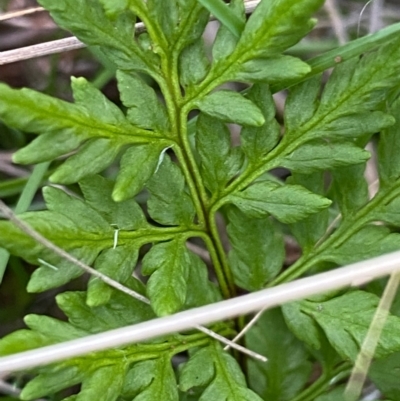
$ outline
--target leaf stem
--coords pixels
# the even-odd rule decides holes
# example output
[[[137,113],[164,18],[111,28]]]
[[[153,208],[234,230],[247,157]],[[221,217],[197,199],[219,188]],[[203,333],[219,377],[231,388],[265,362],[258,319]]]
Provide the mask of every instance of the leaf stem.
[[[205,198],[206,194],[201,180],[197,165],[192,159],[194,159],[190,151],[183,152],[180,148],[176,148],[176,153],[186,179],[196,209],[199,222],[204,228],[206,235],[202,237],[207,246],[222,293],[225,298],[229,298],[235,295],[235,289],[232,275],[226,259],[226,255],[220,240],[218,230],[216,229],[214,215],[210,213],[209,218],[207,218],[208,212],[207,210],[208,198]],[[185,146],[183,146],[186,151],[187,149]],[[201,190],[202,187],[205,193]]]
[[[227,284],[229,288],[229,291],[232,297],[236,295],[236,287],[235,287],[233,275],[228,262],[225,251],[222,244],[216,223],[215,214],[210,210],[208,222],[208,225],[213,243],[219,256],[220,265],[218,267],[222,270],[218,273],[223,275]]]
[[[226,255],[221,243],[218,231],[216,228],[214,214],[209,213],[209,199],[202,181],[199,169],[195,160],[188,140],[187,129],[187,115],[183,109],[180,114],[179,135],[182,148],[175,149],[178,158],[180,162],[195,205],[199,221],[209,235],[209,239],[206,242],[213,264],[224,298],[229,298],[235,296],[235,288],[232,275],[226,259]]]
[[[178,56],[175,51],[171,55],[166,51],[160,52],[161,62],[161,67],[163,71],[165,82],[160,85],[161,90],[164,96],[172,129],[175,133],[178,142],[178,146],[174,146],[174,151],[179,161],[189,189],[196,211],[199,224],[208,234],[209,239],[205,241],[208,248],[222,293],[225,299],[235,296],[235,287],[232,274],[217,230],[215,224],[215,215],[209,213],[209,198],[202,180],[201,175],[190,145],[188,137],[188,117],[189,109],[181,106],[183,102],[179,80],[178,63]]]
[[[160,357],[160,354],[165,352],[171,354],[171,357],[176,354],[183,352],[195,347],[204,346],[213,342],[213,339],[208,334],[196,332],[196,333],[179,336],[176,339],[172,338],[167,341],[161,343],[145,344],[147,343],[131,345],[118,351],[119,355],[123,354],[124,359],[131,364],[132,363],[156,358]],[[229,336],[233,330],[225,325],[215,325],[210,328],[221,336]],[[112,358],[113,354],[116,350],[110,350],[108,351],[103,351],[103,358],[105,359]],[[90,356],[96,360],[99,360],[99,353],[94,353]],[[91,357],[86,355],[84,358],[87,360]]]
[[[172,131],[178,143],[173,149],[179,161],[195,207],[200,228],[209,234],[205,241],[208,248],[222,293],[225,299],[235,296],[235,287],[232,274],[215,224],[215,215],[209,212],[209,199],[196,162],[189,143],[187,126],[189,109],[184,107],[179,79],[178,64],[179,52],[170,49],[164,35],[159,26],[151,21],[144,5],[131,5],[132,9],[144,22],[155,46],[155,51],[159,54],[161,61],[162,78],[157,81],[164,96]]]
[[[158,242],[169,241],[177,236],[190,238],[202,236],[204,232],[197,227],[151,227],[151,229],[138,230],[134,231],[119,231],[119,238],[120,242],[133,240],[138,246],[140,246],[154,242],[154,243]]]
[[[236,191],[240,191],[255,181],[259,177],[267,171],[269,171],[276,167],[280,167],[282,158],[291,153],[305,142],[308,140],[302,138],[291,143],[287,143],[284,138],[278,146],[255,165],[250,163],[240,176],[224,189],[219,199],[215,199],[211,204],[211,208],[216,211],[224,204],[227,203],[227,199],[230,194]]]
[[[200,226],[206,228],[207,224],[206,213],[206,206],[208,202],[207,198],[203,198],[205,194],[202,194],[201,187],[201,183],[196,178],[198,177],[197,166],[191,159],[190,155],[186,148],[186,147],[183,143],[182,149],[179,147],[174,147],[174,151],[179,161],[188,186],[197,212],[198,222]]]
[[[156,46],[160,46],[154,51],[158,54],[160,49],[164,53],[166,53],[166,49],[168,48],[168,44],[166,40],[165,36],[163,32],[160,28],[157,23],[154,23],[154,19],[150,17],[148,12],[147,5],[141,1],[131,1],[130,7],[133,13],[137,15],[141,19],[145,26],[149,35]]]

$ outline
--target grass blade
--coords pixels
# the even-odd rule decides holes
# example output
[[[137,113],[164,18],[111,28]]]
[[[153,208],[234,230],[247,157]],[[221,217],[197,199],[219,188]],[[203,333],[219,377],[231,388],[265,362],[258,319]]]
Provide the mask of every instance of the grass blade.
[[[244,28],[244,24],[232,11],[222,0],[198,0],[199,4],[200,3],[206,8],[224,25],[232,32],[235,36],[240,37],[242,32]]]
[[[386,286],[368,331],[356,360],[351,376],[346,388],[345,395],[346,401],[357,401],[360,396],[367,377],[368,371],[372,361],[380,336],[389,313],[398,289],[400,281],[400,273],[392,273]]]
[[[26,184],[16,205],[15,212],[17,214],[27,211],[37,191],[40,186],[49,166],[50,162],[46,162],[38,164],[34,167],[33,171]],[[8,262],[10,254],[4,249],[0,248],[0,284],[1,284]]]
[[[344,45],[326,52],[320,55],[305,61],[312,67],[311,72],[299,80],[288,82],[274,86],[271,89],[273,93],[292,86],[333,67],[340,62],[348,60],[354,57],[357,57],[366,52],[371,51],[378,47],[378,46],[397,38],[400,33],[400,23],[396,23],[383,29],[378,32],[363,37],[355,40]]]

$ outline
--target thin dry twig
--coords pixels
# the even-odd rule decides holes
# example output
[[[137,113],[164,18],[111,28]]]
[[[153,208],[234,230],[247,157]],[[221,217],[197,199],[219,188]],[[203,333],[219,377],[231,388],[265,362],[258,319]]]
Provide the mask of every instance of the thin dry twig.
[[[391,253],[323,273],[300,279],[271,288],[178,313],[171,316],[159,318],[129,326],[53,345],[0,358],[0,373],[24,370],[84,355],[89,353],[136,343],[169,334],[192,329],[197,325],[203,325],[226,320],[280,305],[330,291],[350,286],[357,286],[362,278],[364,284],[379,278],[399,271],[400,261],[400,251]]]
[[[261,317],[264,312],[265,312],[267,308],[263,308],[263,309],[257,312],[254,316],[245,326],[231,341],[235,343],[245,335],[257,322]],[[224,350],[228,350],[230,347],[230,345],[227,345],[224,349]]]
[[[0,393],[6,394],[12,396],[19,397],[21,391],[13,385],[10,384],[3,380],[0,380]]]
[[[326,0],[324,6],[327,13],[331,22],[332,26],[337,37],[340,45],[342,45],[348,42],[348,36],[345,25],[342,19],[337,5],[336,0]]]
[[[11,19],[16,18],[35,13],[44,11],[46,10],[42,7],[34,7],[30,8],[21,10],[8,12],[0,14],[0,21],[3,21]]]
[[[6,161],[0,159],[0,172],[2,172],[10,176],[17,177],[23,177],[30,173],[29,172],[29,171],[24,169],[20,167],[15,166],[12,164]]]
[[[228,348],[233,348],[239,351],[263,362],[264,362],[268,361],[266,357],[248,349],[236,343],[237,340],[229,340],[205,327],[196,324],[195,328],[212,337],[216,339],[222,343],[226,344],[225,350],[230,349]]]
[[[17,217],[11,209],[0,199],[0,210],[8,220],[9,220],[22,231],[44,247],[52,251],[59,256],[81,268],[81,269],[98,278],[110,286],[135,298],[145,303],[150,303],[147,298],[103,274],[84,263],[50,241],[35,230],[29,225]]]
[[[381,399],[382,394],[379,390],[375,389],[373,389],[360,401],[375,401]]]
[[[0,393],[2,393],[8,395],[9,395],[14,398],[14,397],[19,399],[20,393],[21,395],[21,390],[15,386],[6,382],[5,380],[0,379]],[[37,399],[34,401],[45,401],[47,400],[41,399]]]
[[[369,30],[368,28],[369,33],[373,33],[376,32],[382,28],[384,24],[382,20],[384,7],[384,0],[374,0],[371,5],[369,21]]]
[[[314,246],[314,247],[318,247],[321,243],[325,241],[332,232],[334,229],[336,225],[340,220],[342,218],[342,214],[340,212],[332,221],[327,228],[325,232],[322,237],[318,240]]]
[[[364,13],[367,8],[374,0],[369,0],[363,7],[360,12],[359,14],[357,26],[357,37],[359,37],[360,33],[361,24],[362,18]]]
[[[200,256],[201,259],[208,263],[212,262],[208,251],[205,249],[197,245],[190,242],[187,242],[187,248],[199,256]]]
[[[11,63],[48,55],[60,53],[77,49],[84,48],[86,45],[80,41],[75,37],[71,37],[24,47],[17,49],[0,52],[0,65],[3,65]]]

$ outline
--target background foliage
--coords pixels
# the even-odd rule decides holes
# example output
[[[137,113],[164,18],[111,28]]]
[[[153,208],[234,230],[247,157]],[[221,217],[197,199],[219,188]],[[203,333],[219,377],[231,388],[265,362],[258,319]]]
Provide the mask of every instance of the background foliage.
[[[0,340],[0,354],[6,355],[133,324],[277,284],[399,249],[398,227],[400,106],[399,97],[400,40],[392,34],[380,46],[371,38],[366,49],[351,41],[337,59],[326,55],[324,69],[302,60],[290,49],[315,27],[313,16],[323,5],[323,0],[263,0],[250,17],[246,15],[243,0],[232,0],[229,5],[214,9],[218,2],[205,1],[121,0],[39,0],[59,26],[80,38],[115,76],[120,99],[113,101],[99,89],[102,85],[79,76],[71,80],[73,102],[35,90],[0,84],[0,118],[20,149],[12,156],[15,163],[42,166],[40,181],[50,165],[49,182],[42,192],[44,204],[19,216],[56,245],[149,300],[149,305],[116,290],[94,277],[87,279],[80,268],[60,257],[7,221],[0,221],[0,244],[12,254],[13,271],[24,275],[23,260],[32,271],[26,286],[29,294],[68,288],[56,296],[58,315],[26,314],[25,326]],[[219,343],[202,333],[195,331],[76,358],[34,371],[20,396],[27,400],[45,396],[71,401],[100,400],[327,400],[342,395],[342,381],[348,377],[381,295],[380,282],[360,290],[346,290],[304,300],[264,313],[242,344],[268,357],[267,364],[224,351]],[[398,370],[400,314],[396,301],[378,344],[369,379],[391,401],[400,399],[396,377],[388,373]],[[376,144],[379,190],[372,197],[364,173],[371,153],[364,149],[368,143]],[[212,45],[206,45],[203,34],[212,10],[222,21]],[[243,327],[244,319],[213,325],[213,331],[231,338]],[[289,88],[285,104],[278,110],[273,96],[279,88]],[[293,239],[300,256],[289,262],[286,250]],[[18,182],[12,182],[11,196],[18,194]],[[143,22],[147,31],[134,28],[137,21]],[[335,66],[330,76],[322,71]],[[81,384],[76,391],[67,390]]]

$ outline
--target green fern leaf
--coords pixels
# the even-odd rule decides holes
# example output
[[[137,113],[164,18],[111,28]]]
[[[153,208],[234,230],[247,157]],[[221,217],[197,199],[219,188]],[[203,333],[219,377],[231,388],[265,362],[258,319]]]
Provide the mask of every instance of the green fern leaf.
[[[198,401],[203,401],[212,399],[236,401],[261,401],[261,398],[252,391],[247,388],[244,376],[236,362],[230,355],[224,352],[218,344],[213,343],[209,347],[205,347],[196,352],[184,366],[180,373],[180,389],[185,392],[194,387],[201,386],[206,387]]]
[[[308,353],[304,345],[288,330],[281,313],[279,309],[274,309],[265,312],[246,336],[246,343],[249,348],[268,357],[268,363],[252,360],[248,360],[249,374],[249,381],[250,387],[254,390],[265,400],[272,399],[285,401],[289,401],[295,397],[302,389],[308,380],[312,370],[312,366],[308,358]],[[270,330],[272,325],[275,330]]]
[[[124,105],[128,109],[127,114],[127,119],[134,125],[146,129],[151,129],[163,132],[169,132],[169,123],[166,111],[163,105],[160,103],[154,90],[147,84],[136,73],[129,73],[121,71],[117,71],[118,86],[121,96],[121,100]]]
[[[157,171],[147,185],[151,195],[148,203],[149,215],[157,222],[166,225],[178,225],[191,226],[194,218],[195,212],[192,200],[185,190],[185,182],[184,177],[179,167],[171,161],[168,155],[162,154],[159,167]]]
[[[255,291],[261,289],[273,278],[278,274],[282,267],[284,256],[284,246],[282,237],[274,225],[267,219],[250,219],[236,209],[231,208],[228,214],[229,223],[227,229],[233,250],[230,252],[229,256],[236,284],[245,289],[251,291]]]
[[[228,91],[225,90],[212,93],[204,98],[196,101],[196,105],[201,111],[210,116],[225,122],[231,122],[244,125],[254,126],[258,127],[263,125],[265,121],[261,112],[252,102],[236,92]]]
[[[92,46],[99,46],[102,53],[113,63],[125,70],[134,70],[144,72],[154,76],[158,76],[158,67],[157,58],[150,50],[146,51],[137,44],[133,37],[135,30],[135,19],[131,14],[126,12],[121,14],[116,18],[108,18],[100,1],[92,0],[62,0],[55,2],[48,0],[41,0],[39,4],[49,10],[51,15],[58,25],[71,32],[86,44]],[[121,10],[121,6],[117,9]]]
[[[271,214],[283,223],[293,223],[321,210],[327,208],[331,203],[331,201],[318,195],[312,193],[303,187],[296,185],[280,185],[271,181],[263,181],[254,184],[243,191],[233,194],[228,197],[228,201],[234,204],[250,217],[259,218],[267,216]]]
[[[154,245],[147,255],[143,258],[142,274],[151,276],[147,284],[147,293],[153,309],[158,316],[162,316],[171,314],[181,309],[185,302],[187,290],[187,282],[189,274],[189,266],[190,262],[189,253],[184,243],[181,239]]]
[[[316,321],[328,337],[329,341],[342,357],[352,360],[356,357],[379,301],[379,297],[367,292],[359,291],[353,291],[332,299],[322,302],[315,302],[307,300],[300,302],[300,311]],[[398,337],[394,334],[399,330],[400,320],[397,316],[390,315],[387,320],[378,344],[375,357],[380,358],[385,356],[400,349],[400,343]]]
[[[216,119],[201,114],[197,120],[196,143],[196,148],[199,155],[202,175],[206,186],[213,194],[224,188],[229,181],[238,173],[243,163],[243,158],[239,148],[231,148],[231,136],[228,127],[223,123]]]

